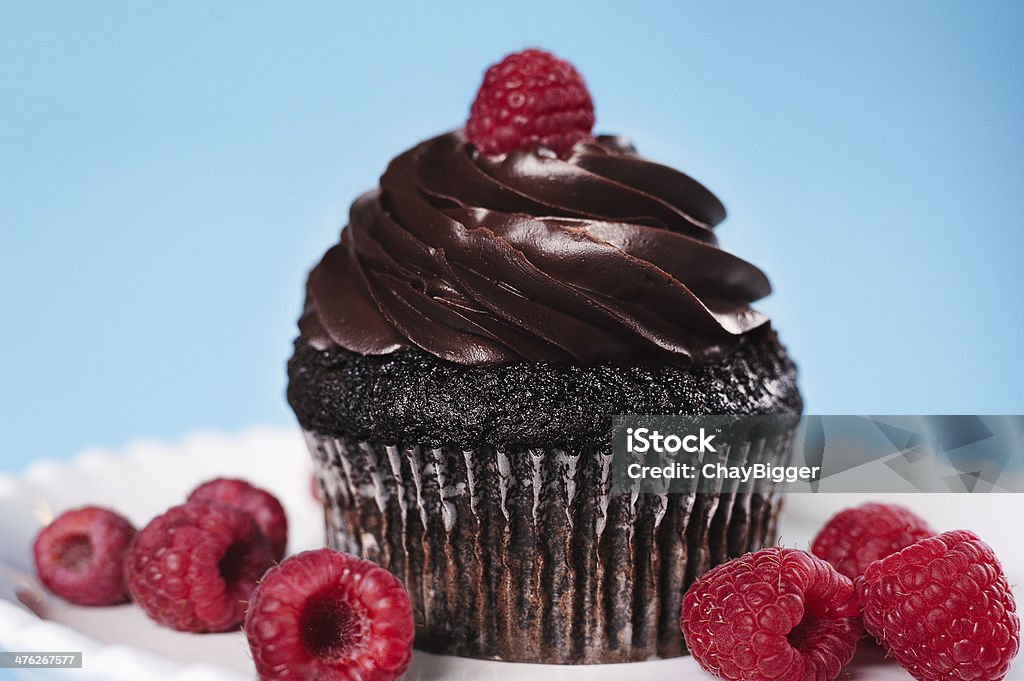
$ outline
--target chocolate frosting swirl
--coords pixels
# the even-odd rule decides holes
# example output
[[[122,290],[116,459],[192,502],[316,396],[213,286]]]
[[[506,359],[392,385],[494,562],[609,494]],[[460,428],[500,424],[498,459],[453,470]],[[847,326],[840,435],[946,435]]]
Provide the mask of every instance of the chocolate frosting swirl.
[[[458,131],[427,140],[393,160],[380,180],[380,188],[356,199],[340,240],[309,274],[306,307],[299,323],[302,336],[319,349],[336,346],[361,354],[381,355],[414,345],[442,359],[465,365],[492,365],[519,362],[633,363],[649,361],[705,362],[734,351],[743,335],[767,324],[768,319],[748,306],[770,292],[770,282],[758,268],[720,249],[711,228],[725,218],[725,208],[711,192],[685,174],[642,158],[621,138],[606,136],[578,142],[564,159],[538,148],[491,158],[477,152]]]

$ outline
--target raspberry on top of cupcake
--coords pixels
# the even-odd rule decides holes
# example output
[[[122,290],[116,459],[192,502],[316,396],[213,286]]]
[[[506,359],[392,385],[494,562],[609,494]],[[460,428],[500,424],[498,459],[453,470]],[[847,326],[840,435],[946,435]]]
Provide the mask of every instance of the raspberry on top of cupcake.
[[[509,55],[487,69],[483,82],[471,107],[471,113],[465,128],[466,138],[485,154],[499,154],[536,145],[564,154],[578,141],[591,138],[594,119],[593,103],[582,78],[571,64],[542,50],[529,49]]]

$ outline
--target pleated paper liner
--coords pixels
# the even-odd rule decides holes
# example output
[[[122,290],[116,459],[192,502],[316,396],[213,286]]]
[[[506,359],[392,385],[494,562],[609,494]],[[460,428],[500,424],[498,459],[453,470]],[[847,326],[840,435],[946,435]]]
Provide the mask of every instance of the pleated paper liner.
[[[380,563],[404,581],[409,592],[417,628],[416,647],[429,651],[467,657],[541,663],[586,664],[638,661],[686,654],[679,625],[682,593],[699,575],[729,558],[773,544],[781,496],[771,488],[749,492],[726,480],[716,493],[611,493],[611,453],[593,450],[575,452],[553,447],[510,451],[486,447],[469,450],[390,445],[306,432],[324,499],[328,546]],[[789,433],[732,443],[728,457],[733,463],[782,462]]]

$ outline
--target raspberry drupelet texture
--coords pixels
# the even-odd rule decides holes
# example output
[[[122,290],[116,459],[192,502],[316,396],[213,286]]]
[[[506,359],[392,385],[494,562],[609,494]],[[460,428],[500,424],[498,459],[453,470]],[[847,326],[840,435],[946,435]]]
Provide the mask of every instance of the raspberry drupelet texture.
[[[721,678],[733,681],[831,681],[851,659],[862,631],[853,584],[823,561],[803,551],[784,548],[767,548],[717,566],[699,579],[685,594],[682,611],[682,627],[687,647],[701,667]]]
[[[188,501],[216,501],[234,506],[251,514],[259,527],[269,540],[276,560],[281,560],[286,553],[288,530],[287,517],[281,504],[275,496],[243,480],[227,478],[218,478],[204,483],[191,492]]]
[[[831,564],[841,573],[853,580],[862,575],[871,563],[885,557],[935,533],[928,523],[906,508],[897,505],[874,503],[867,503],[841,511],[830,519],[813,540],[811,552]]]
[[[509,55],[486,71],[483,82],[471,107],[471,112],[465,128],[466,137],[484,154],[493,155],[540,145],[561,154],[566,152],[579,140],[589,138],[594,122],[593,104],[582,78],[572,65],[547,52],[535,49],[529,49]]]
[[[124,578],[123,563],[125,554],[136,532],[131,523],[119,514],[104,508],[90,506],[65,511],[38,534],[34,544],[34,560],[40,581],[53,593],[70,602],[81,605],[111,605],[128,601],[128,592]]]
[[[1011,661],[1018,651],[1020,626],[1013,596],[1000,564],[990,547],[969,531],[960,530],[948,532],[922,540],[871,565],[857,583],[858,593],[863,604],[865,629],[885,647],[896,661],[920,681],[937,681],[941,679],[996,681],[1005,677]]]
[[[273,562],[271,545],[249,513],[235,507],[216,502],[193,501],[173,508],[154,519],[136,536],[125,562],[127,580],[133,598],[151,618],[161,624],[178,630],[196,632],[213,632],[230,630],[242,622],[247,603],[260,578]]]
[[[296,554],[268,572],[253,597],[245,621],[245,630],[259,677],[263,681],[288,681],[302,679],[321,679],[335,681],[392,681],[404,673],[410,661],[414,627],[408,595],[400,582],[388,571],[370,562],[328,549],[320,549]]]

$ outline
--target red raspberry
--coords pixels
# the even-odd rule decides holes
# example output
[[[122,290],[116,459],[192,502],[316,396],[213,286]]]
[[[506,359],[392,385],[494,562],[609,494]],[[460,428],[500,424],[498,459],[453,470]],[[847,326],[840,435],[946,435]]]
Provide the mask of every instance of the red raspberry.
[[[524,149],[536,144],[563,154],[579,140],[589,138],[594,122],[593,104],[582,78],[572,65],[547,52],[536,49],[528,49],[508,56],[488,69],[472,106],[465,130],[466,138],[485,154],[501,154],[516,149]]]
[[[719,565],[695,582],[685,594],[682,612],[682,629],[688,649],[702,668],[721,678],[738,681],[832,681],[851,659],[862,631],[853,584],[823,561],[803,551],[784,548],[767,548]]]
[[[998,560],[990,547],[969,531],[960,530],[948,532],[922,540],[869,566],[857,586],[864,609],[864,625],[903,667],[920,681],[951,679],[997,681],[1006,675],[1010,662],[1018,651],[1020,625],[1013,596]]]
[[[136,532],[135,528],[122,516],[108,509],[88,506],[64,512],[38,533],[34,546],[34,560],[40,580],[52,593],[70,602],[81,605],[111,605],[128,601],[128,594],[123,569],[124,556]]]
[[[289,681],[295,679],[326,679],[370,681],[392,681],[404,673],[410,661],[414,628],[408,595],[399,580],[386,570],[370,562],[327,549],[298,553],[267,572],[253,596],[244,625],[259,678],[263,681]]]
[[[903,506],[874,503],[866,503],[860,506],[844,510],[832,517],[819,532],[812,544],[811,553],[827,561],[841,573],[853,580],[862,575],[871,563],[885,557],[935,533],[928,523]]]
[[[260,578],[273,563],[271,545],[250,514],[231,506],[215,502],[194,501],[170,509],[150,522],[137,536],[126,558],[125,567],[129,587],[134,598],[146,613],[158,623],[178,630],[195,632],[224,631],[234,628],[243,620],[247,603]]]
[[[218,478],[201,485],[192,491],[188,497],[188,501],[216,501],[234,506],[251,514],[259,527],[270,541],[275,560],[281,560],[286,553],[288,529],[287,517],[281,504],[275,496],[240,479]]]

